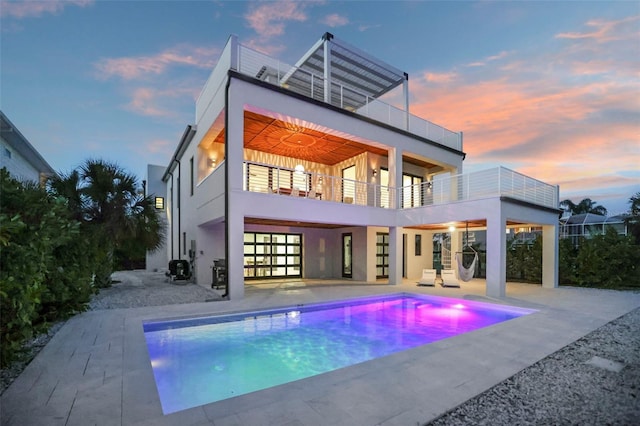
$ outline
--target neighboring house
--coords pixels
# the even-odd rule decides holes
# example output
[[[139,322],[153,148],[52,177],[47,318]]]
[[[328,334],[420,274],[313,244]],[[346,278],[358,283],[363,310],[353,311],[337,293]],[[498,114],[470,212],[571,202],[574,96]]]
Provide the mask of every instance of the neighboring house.
[[[621,235],[628,235],[628,227],[625,221],[629,216],[624,214],[612,216],[606,216],[590,213],[577,214],[573,215],[569,212],[565,212],[560,220],[560,238],[570,238],[574,246],[579,246],[581,238],[591,238],[593,235],[604,234],[608,226],[614,229]]]
[[[55,174],[54,170],[14,125],[2,111],[0,111],[0,138],[1,142],[0,163],[0,168],[6,168],[13,177],[21,181],[31,181],[43,184],[48,176]]]
[[[543,287],[558,286],[558,188],[503,167],[463,175],[463,136],[409,113],[409,75],[326,33],[293,67],[240,44],[232,35],[195,104],[195,123],[187,126],[168,166],[159,175],[157,166],[149,166],[149,193],[156,195],[168,221],[165,263],[170,259],[191,259],[199,285],[211,284],[213,260],[225,259],[229,297],[243,298],[246,282],[274,279],[351,279],[355,281],[401,283],[403,278],[419,279],[422,269],[434,267],[434,233],[449,233],[451,252],[461,251],[464,230],[486,230],[488,296],[505,296],[507,227],[539,226],[543,231]]]

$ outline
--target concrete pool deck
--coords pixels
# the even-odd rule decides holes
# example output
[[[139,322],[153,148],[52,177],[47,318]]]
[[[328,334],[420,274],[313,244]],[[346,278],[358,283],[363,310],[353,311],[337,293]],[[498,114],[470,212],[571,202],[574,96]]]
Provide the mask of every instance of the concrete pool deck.
[[[491,300],[484,297],[484,280],[475,280],[457,289],[434,287],[417,287],[412,280],[397,286],[315,282],[288,282],[248,286],[243,300],[90,311],[69,320],[0,398],[2,425],[244,425],[410,425],[424,423],[471,398],[603,325],[640,306],[640,293],[573,288],[545,289],[535,285],[508,283],[506,299]],[[500,303],[536,309],[536,313],[472,332],[332,372],[164,416],[162,412],[142,328],[142,321],[147,320],[258,309],[403,291]]]

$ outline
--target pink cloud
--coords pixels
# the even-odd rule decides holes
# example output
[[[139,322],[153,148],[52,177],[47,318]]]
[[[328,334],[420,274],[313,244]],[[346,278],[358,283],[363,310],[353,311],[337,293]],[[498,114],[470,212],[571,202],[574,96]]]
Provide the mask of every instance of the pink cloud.
[[[307,20],[307,16],[303,10],[305,6],[304,2],[298,2],[290,0],[281,0],[281,1],[261,3],[257,6],[253,6],[249,12],[245,16],[249,26],[257,32],[262,37],[270,37],[282,35],[284,32],[285,22],[290,21],[294,21],[303,22]]]
[[[66,6],[73,5],[83,7],[93,4],[94,0],[59,0],[37,1],[23,1],[19,2],[2,0],[0,10],[0,16],[10,16],[17,19],[39,17],[45,14],[59,14]]]
[[[456,79],[457,75],[455,72],[441,73],[426,72],[424,75],[424,79],[428,82],[441,84],[446,83],[450,83]]]
[[[152,56],[127,57],[117,58],[105,58],[98,61],[95,65],[99,78],[106,79],[115,76],[127,80],[143,77],[150,74],[162,74],[171,66],[177,65],[190,66],[209,69],[213,67],[216,62],[215,58],[220,51],[216,48],[210,48],[186,46],[178,46],[164,51]]]
[[[510,53],[511,52],[503,51],[499,53],[498,54],[489,56],[480,61],[477,61],[470,63],[465,66],[469,67],[479,67],[486,66],[489,62],[496,61],[507,57]]]
[[[159,117],[175,117],[175,106],[169,100],[190,95],[191,100],[195,97],[194,90],[184,88],[163,90],[151,88],[138,88],[133,91],[131,101],[127,104],[126,108],[135,113],[146,116]]]
[[[633,16],[616,21],[592,20],[585,23],[585,25],[593,29],[593,31],[587,32],[572,32],[560,33],[555,36],[556,38],[565,39],[592,39],[598,42],[607,42],[619,40],[625,36],[619,33],[620,28],[628,24],[632,24],[640,19],[640,16]],[[635,33],[637,36],[637,24],[636,27]]]
[[[347,25],[349,23],[349,19],[345,16],[334,13],[324,17],[320,22],[321,23],[328,26],[333,28]]]

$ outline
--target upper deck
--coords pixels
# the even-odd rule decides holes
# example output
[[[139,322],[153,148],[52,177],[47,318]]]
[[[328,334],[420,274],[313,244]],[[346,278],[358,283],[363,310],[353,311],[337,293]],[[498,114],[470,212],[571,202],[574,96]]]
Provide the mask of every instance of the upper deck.
[[[196,124],[202,116],[211,98],[217,93],[223,83],[227,70],[232,69],[240,73],[296,93],[369,118],[429,140],[456,151],[462,151],[462,133],[452,131],[409,113],[409,94],[407,74],[334,37],[327,32],[295,65],[290,65],[238,43],[236,38],[232,36],[226,46],[217,65],[204,87],[197,102],[196,113]],[[400,106],[381,101],[380,97],[401,99]],[[401,87],[403,93],[397,93]]]

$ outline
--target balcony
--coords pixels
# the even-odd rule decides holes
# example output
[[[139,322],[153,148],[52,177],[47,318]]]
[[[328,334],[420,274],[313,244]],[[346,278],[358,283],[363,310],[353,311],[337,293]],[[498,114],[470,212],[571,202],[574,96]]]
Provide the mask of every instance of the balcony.
[[[558,188],[506,168],[500,167],[465,174],[436,176],[434,180],[399,188],[348,179],[341,177],[282,167],[276,165],[253,162],[244,162],[243,167],[244,176],[243,187],[245,191],[262,193],[277,196],[304,198],[314,200],[380,208],[397,208],[406,209],[503,196],[541,206],[551,208],[558,208]]]
[[[243,190],[274,195],[309,199],[355,205],[383,208],[394,208],[395,189],[385,186],[329,175],[282,167],[275,165],[248,161],[243,163]]]

